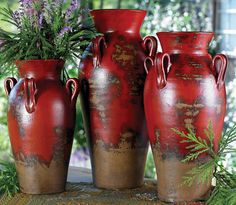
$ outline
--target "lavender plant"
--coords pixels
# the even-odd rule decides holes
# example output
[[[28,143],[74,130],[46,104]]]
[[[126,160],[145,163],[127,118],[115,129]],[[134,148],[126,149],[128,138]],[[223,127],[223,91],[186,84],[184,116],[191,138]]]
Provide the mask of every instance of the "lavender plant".
[[[15,11],[9,8],[1,8],[0,13],[4,18],[1,20],[8,22],[10,25],[15,27],[16,32],[10,32],[0,27],[0,76],[12,70],[10,66],[14,64],[15,60],[54,59],[70,60],[74,62],[75,58],[80,58],[85,48],[96,35],[96,32],[91,18],[87,10],[83,9],[78,5],[77,0],[19,0],[19,9]]]

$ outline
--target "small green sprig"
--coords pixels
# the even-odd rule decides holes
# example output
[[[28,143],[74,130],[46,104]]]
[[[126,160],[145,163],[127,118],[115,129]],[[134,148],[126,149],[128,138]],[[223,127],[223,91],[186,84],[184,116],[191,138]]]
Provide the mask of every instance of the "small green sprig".
[[[187,172],[186,176],[183,177],[183,181],[181,185],[181,186],[185,185],[188,186],[192,186],[194,182],[197,182],[198,184],[202,184],[210,181],[211,180],[214,169],[214,160],[209,160],[209,161],[205,163],[198,166],[199,167],[194,167],[193,169],[188,172]]]
[[[213,132],[212,125],[210,122],[208,128],[204,130],[204,132],[208,141],[198,136],[194,133],[192,129],[188,128],[188,133],[182,132],[176,129],[172,129],[173,131],[181,137],[184,139],[180,142],[183,143],[188,143],[190,144],[186,147],[189,151],[189,154],[187,155],[183,161],[184,162],[186,162],[194,160],[198,158],[201,154],[206,153],[208,153],[213,159],[215,156],[214,146],[213,142],[214,136]]]
[[[0,192],[1,194],[5,194],[10,197],[11,197],[16,193],[18,193],[20,189],[19,190],[19,185],[16,171],[15,164],[11,162],[5,161],[1,161],[0,164],[1,168],[0,169]]]
[[[225,158],[226,154],[236,154],[236,149],[232,147],[232,143],[236,142],[236,124],[231,128],[227,128],[224,132],[222,136],[220,141],[219,150],[215,151],[213,140],[214,140],[214,133],[212,123],[209,123],[208,128],[204,130],[205,135],[207,140],[197,136],[196,135],[193,130],[189,129],[187,134],[184,132],[177,129],[171,129],[178,135],[184,139],[180,143],[190,143],[186,148],[190,151],[189,152],[183,161],[183,163],[187,163],[198,159],[203,153],[209,156],[209,160],[207,162],[203,163],[189,171],[186,176],[183,177],[183,185],[191,186],[194,182],[201,183],[205,183],[210,181],[213,175],[216,180],[216,185],[209,198],[206,203],[209,205],[236,205],[236,172],[229,172],[222,164]]]

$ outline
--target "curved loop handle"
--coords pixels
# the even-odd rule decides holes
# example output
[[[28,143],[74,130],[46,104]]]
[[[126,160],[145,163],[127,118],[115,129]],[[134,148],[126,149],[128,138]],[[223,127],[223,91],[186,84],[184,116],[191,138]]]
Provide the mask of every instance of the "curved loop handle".
[[[227,57],[225,55],[221,54],[217,54],[213,59],[212,64],[213,70],[217,75],[216,84],[217,82],[217,88],[219,89],[224,85],[224,81],[227,65]],[[220,62],[220,66],[219,67],[217,62]]]
[[[146,73],[147,74],[148,74],[151,67],[154,66],[154,61],[152,57],[149,56],[145,58],[144,62],[144,66]]]
[[[27,79],[29,78],[25,78],[24,81],[24,87],[25,103],[25,107],[28,113],[33,113],[35,111],[36,107],[36,96],[37,90],[35,80],[33,78]]]
[[[12,77],[9,77],[5,79],[4,84],[5,91],[7,96],[9,96],[11,91],[16,84],[17,84],[17,80],[16,79]]]
[[[93,64],[95,68],[100,66],[101,62],[103,56],[104,48],[108,48],[107,47],[104,36],[97,36],[97,37],[93,39],[92,43],[93,47],[92,46],[93,58]]]
[[[144,43],[145,47],[148,52],[148,56],[152,57],[156,57],[155,56],[157,52],[158,44],[157,39],[153,36],[146,36],[144,39]]]
[[[157,83],[157,87],[160,89],[164,88],[166,86],[167,82],[167,76],[170,70],[171,64],[170,58],[169,54],[165,53],[158,53],[156,56],[154,63],[155,71],[156,69]]]
[[[77,99],[79,92],[79,83],[78,79],[74,78],[71,78],[67,80],[66,85],[67,92],[68,92],[71,98],[71,104],[73,108],[76,104]],[[72,92],[72,86],[74,86],[74,90]]]

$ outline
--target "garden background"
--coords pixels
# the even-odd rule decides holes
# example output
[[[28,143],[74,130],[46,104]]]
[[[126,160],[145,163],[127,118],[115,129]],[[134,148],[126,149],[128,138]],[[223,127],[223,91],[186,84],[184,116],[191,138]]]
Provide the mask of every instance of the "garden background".
[[[210,51],[213,55],[220,52],[226,54],[229,60],[228,70],[226,76],[227,98],[227,115],[225,119],[225,125],[232,126],[236,121],[236,19],[236,0],[86,0],[78,0],[85,9],[105,9],[114,8],[143,9],[147,10],[147,15],[141,31],[142,36],[153,35],[158,31],[214,31],[216,34],[215,38],[211,45]],[[75,137],[70,165],[75,166],[90,168],[89,154],[88,152],[79,101],[78,99],[77,108],[77,119]],[[10,160],[11,152],[7,126],[7,118],[6,114],[7,110],[7,98],[4,91],[3,84],[3,78],[0,81],[0,160]],[[155,170],[151,152],[149,151],[146,167],[145,177],[155,178]],[[14,10],[17,6],[19,0],[1,0],[0,7],[5,7],[9,6]],[[226,156],[225,165],[236,169],[236,153],[234,157],[230,155]],[[77,76],[77,69],[72,69],[72,65],[67,65],[70,69],[70,76]],[[0,26],[6,28],[14,32],[14,28],[9,27],[9,25],[2,21],[0,21]]]

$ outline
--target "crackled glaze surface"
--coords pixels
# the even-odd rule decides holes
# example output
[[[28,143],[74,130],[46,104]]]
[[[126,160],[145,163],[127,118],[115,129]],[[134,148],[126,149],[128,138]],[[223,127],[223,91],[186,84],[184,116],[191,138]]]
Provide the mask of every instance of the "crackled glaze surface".
[[[91,12],[95,21],[95,25],[99,32],[103,33],[104,37],[95,39],[92,46],[93,56],[86,56],[81,63],[81,71],[80,75],[81,81],[81,99],[86,127],[86,131],[90,144],[94,181],[96,186],[107,188],[128,188],[140,186],[142,184],[148,144],[148,140],[143,105],[143,88],[146,75],[143,64],[144,57],[148,55],[144,43],[139,34],[139,30],[145,15],[145,11],[131,10],[96,10]],[[133,177],[126,177],[133,175]]]
[[[187,147],[190,143],[180,143],[184,139],[172,131],[172,127],[187,133],[187,129],[190,128],[200,137],[207,140],[204,131],[208,126],[211,121],[215,133],[214,144],[215,151],[217,150],[223,126],[226,107],[226,97],[224,83],[224,77],[226,66],[226,58],[222,55],[218,56],[214,61],[207,51],[209,43],[213,37],[213,33],[175,32],[166,33],[166,32],[156,33],[162,46],[163,52],[170,55],[171,66],[169,71],[164,64],[154,65],[150,68],[146,79],[144,91],[144,102],[149,136],[152,147],[157,170],[159,196],[162,200],[169,201],[188,201],[200,199],[204,197],[210,188],[211,182],[199,186],[200,192],[196,192],[196,185],[188,188],[178,186],[183,176],[194,167],[208,160],[209,156],[204,155],[200,156],[199,160],[188,164],[182,164],[181,161],[185,157],[188,152]],[[164,86],[160,87],[157,83],[165,82]],[[224,60],[217,66],[216,61],[221,61]],[[158,81],[158,79],[163,79],[167,81]],[[155,58],[159,58],[160,54]]]
[[[60,80],[60,73],[64,65],[63,61],[51,60],[53,61],[18,61],[17,64],[21,77],[16,85],[11,84],[13,78],[6,79],[5,84],[6,91],[9,96],[8,123],[9,132],[12,148],[20,183],[21,191],[25,193],[38,194],[59,192],[64,191],[73,138],[75,119],[75,107],[71,100],[71,96],[72,92],[69,88],[69,83],[67,89]],[[74,94],[78,96],[78,85],[75,84],[75,90]],[[73,82],[77,82],[74,78]]]

